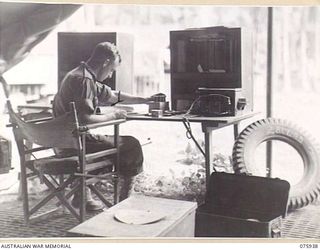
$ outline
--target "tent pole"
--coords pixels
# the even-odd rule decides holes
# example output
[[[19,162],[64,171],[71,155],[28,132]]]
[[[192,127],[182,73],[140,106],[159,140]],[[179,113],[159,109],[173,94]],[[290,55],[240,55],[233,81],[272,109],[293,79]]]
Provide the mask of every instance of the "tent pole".
[[[268,19],[267,26],[268,24],[267,30],[268,28],[267,35],[267,74],[266,95],[266,112],[267,118],[272,117],[273,115],[273,96],[272,75],[272,56],[273,52],[272,48],[273,34],[273,7],[268,7]],[[266,163],[267,177],[271,177],[272,175],[272,142],[268,140],[266,148]]]

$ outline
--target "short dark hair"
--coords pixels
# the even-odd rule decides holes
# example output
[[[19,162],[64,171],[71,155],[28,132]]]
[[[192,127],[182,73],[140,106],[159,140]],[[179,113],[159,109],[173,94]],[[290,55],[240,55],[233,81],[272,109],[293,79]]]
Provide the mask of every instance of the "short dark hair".
[[[95,63],[100,64],[104,63],[107,59],[111,59],[111,60],[115,61],[117,57],[119,58],[119,62],[121,62],[121,57],[119,52],[117,48],[113,43],[109,42],[102,42],[98,44],[97,44],[92,53],[89,59],[91,61]]]

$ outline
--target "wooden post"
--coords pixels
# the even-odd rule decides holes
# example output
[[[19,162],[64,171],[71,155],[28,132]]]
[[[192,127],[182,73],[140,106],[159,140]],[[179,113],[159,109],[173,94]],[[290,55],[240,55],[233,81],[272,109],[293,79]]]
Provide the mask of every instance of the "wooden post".
[[[272,42],[273,38],[272,36],[273,30],[272,32],[273,18],[273,9],[272,7],[268,7],[268,19],[267,46],[267,90],[266,88],[267,96],[267,101],[266,105],[267,109],[267,117],[272,117],[273,113],[272,107],[273,103],[273,96],[272,75]],[[266,153],[266,160],[267,176],[271,178],[272,166],[272,142],[268,140],[267,144]]]
[[[305,26],[312,25],[307,22],[306,14],[307,16],[307,11],[304,7],[301,11],[301,22],[303,23],[301,31],[301,35],[300,54],[300,58],[301,58],[300,62],[301,76],[301,86],[298,86],[302,88],[301,91],[305,91],[312,90],[311,88],[311,84],[309,81],[309,77],[308,68],[306,68],[311,66],[307,64],[307,62],[312,60],[312,58],[307,59],[307,29],[303,26],[307,25]]]
[[[315,23],[315,58],[315,62],[316,68],[319,64],[320,66],[320,31],[319,33],[320,27],[320,16],[319,18],[320,12],[320,8],[318,7],[316,8]],[[315,77],[315,82],[319,82],[320,80],[320,74],[319,70],[315,70],[316,74],[314,77]],[[318,88],[317,89],[318,91]]]
[[[291,71],[290,54],[290,39],[289,41],[290,36],[290,32],[288,24],[289,20],[289,12],[288,8],[284,8],[280,11],[282,11],[283,19],[283,65],[285,65],[286,69],[287,70],[283,70],[283,85],[284,83],[283,90],[285,91],[290,90],[291,86],[290,75]]]

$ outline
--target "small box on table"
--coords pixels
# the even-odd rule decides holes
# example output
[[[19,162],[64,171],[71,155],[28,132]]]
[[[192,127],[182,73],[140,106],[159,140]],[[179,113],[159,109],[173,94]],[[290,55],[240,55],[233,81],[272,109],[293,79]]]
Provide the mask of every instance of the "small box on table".
[[[195,212],[197,207],[197,203],[193,202],[150,197],[141,195],[134,195],[101,213],[84,222],[73,228],[68,232],[70,236],[89,236],[112,237],[118,238],[123,237],[194,237],[195,227]],[[115,216],[119,211],[123,210],[127,211],[131,209],[135,211],[139,210],[144,211],[150,211],[166,215],[161,219],[153,223],[145,224],[141,225],[124,223],[116,219]]]
[[[281,227],[282,217],[285,217],[287,209],[288,195],[290,187],[289,182],[282,180],[262,177],[239,175],[215,172],[211,176],[206,196],[205,203],[198,208],[196,214],[196,237],[258,237],[262,238],[273,237],[281,237]]]

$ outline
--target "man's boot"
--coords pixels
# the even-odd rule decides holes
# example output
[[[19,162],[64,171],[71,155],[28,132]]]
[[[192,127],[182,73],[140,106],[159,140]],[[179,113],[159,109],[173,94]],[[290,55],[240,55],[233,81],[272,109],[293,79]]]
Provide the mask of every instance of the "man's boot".
[[[129,193],[134,183],[135,178],[131,176],[120,176],[120,190],[119,201],[121,201],[129,197]]]
[[[85,205],[86,209],[87,212],[94,211],[98,211],[103,209],[104,207],[104,205],[100,202],[93,199],[92,194],[90,188],[86,187],[86,199],[87,197],[86,206]],[[76,192],[73,197],[71,204],[74,208],[79,208],[80,206],[80,196],[79,192]]]

